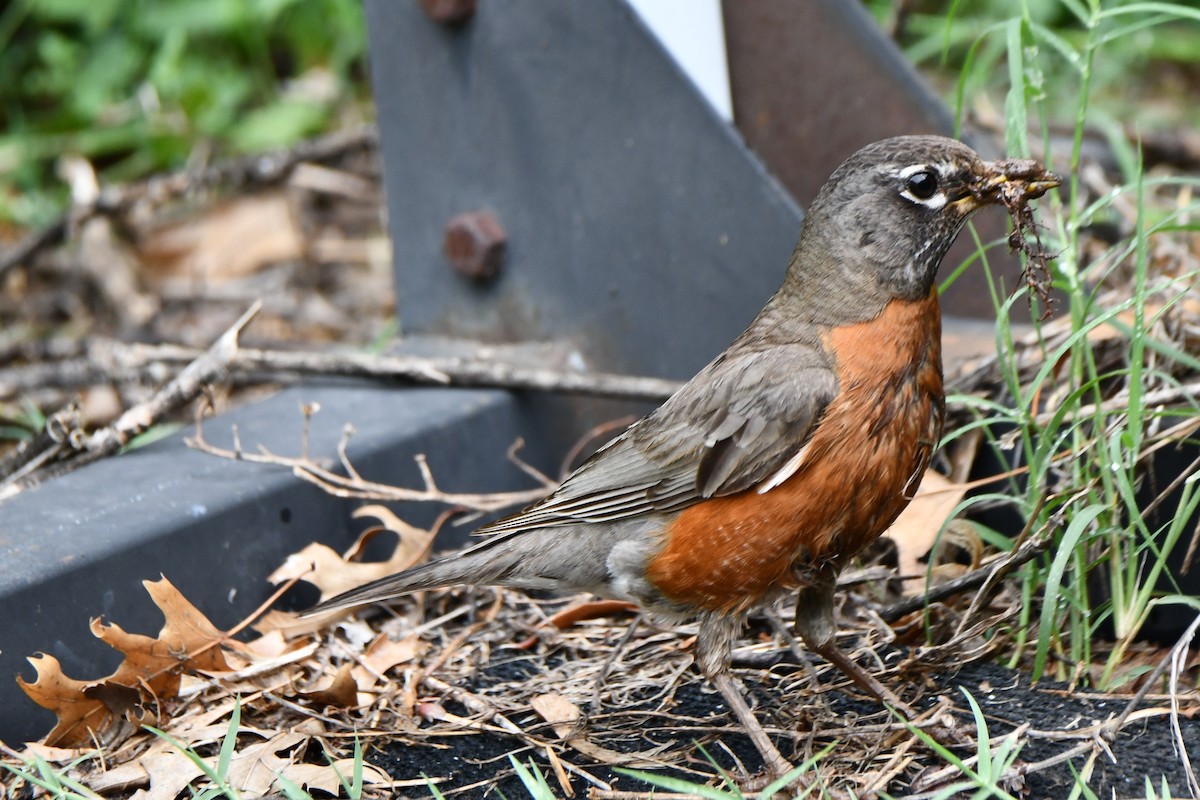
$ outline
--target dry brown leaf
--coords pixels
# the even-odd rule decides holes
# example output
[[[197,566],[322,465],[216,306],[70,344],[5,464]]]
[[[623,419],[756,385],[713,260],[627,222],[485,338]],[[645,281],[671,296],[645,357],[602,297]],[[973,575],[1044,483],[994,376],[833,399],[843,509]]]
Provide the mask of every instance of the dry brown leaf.
[[[530,698],[530,705],[552,728],[558,738],[583,755],[599,763],[646,766],[653,766],[653,762],[645,762],[635,754],[623,753],[600,746],[587,739],[582,729],[583,713],[574,703],[561,694],[555,693],[547,693]]]
[[[143,581],[143,585],[164,615],[165,624],[158,637],[158,641],[182,658],[186,653],[186,665],[189,670],[225,671],[229,669],[222,651],[218,645],[226,639],[225,633],[219,630],[164,577],[157,582]]]
[[[340,785],[337,771],[328,764],[293,763],[292,756],[300,754],[311,737],[324,733],[324,728],[318,720],[308,720],[293,729],[278,734],[242,726],[238,732],[240,737],[261,737],[262,741],[242,747],[234,753],[227,776],[230,785],[248,795],[261,796],[270,790],[280,774],[303,786],[336,795]],[[89,787],[103,794],[148,785],[131,796],[140,800],[172,800],[182,794],[190,784],[203,777],[204,771],[182,752],[164,740],[153,741],[148,750],[131,762],[111,768],[89,779]],[[193,747],[222,740],[228,731],[228,721],[221,724],[206,726],[175,737]],[[363,764],[363,782],[374,784],[391,782],[388,775],[370,764]],[[353,759],[346,758],[333,763],[344,777],[353,773]],[[204,714],[206,719],[212,720],[213,714]],[[231,707],[221,709],[227,715]]]
[[[25,681],[23,677],[17,676],[17,683],[35,703],[55,713],[58,718],[56,725],[45,738],[45,744],[53,746],[82,747],[92,742],[91,732],[102,742],[107,740],[107,735],[115,721],[104,702],[84,696],[84,690],[91,684],[66,677],[61,670],[61,665],[56,658],[47,654],[38,654],[28,658],[37,673],[37,678],[31,683]]]
[[[310,733],[298,729],[283,731],[263,742],[246,746],[238,750],[230,761],[227,781],[240,791],[252,796],[263,796],[270,790],[278,774],[283,772],[293,764],[291,758],[279,755],[285,752],[288,756],[309,740]]]
[[[169,697],[177,693],[179,685],[179,672],[173,669],[180,664],[180,659],[170,650],[168,645],[148,636],[128,633],[115,623],[105,623],[97,617],[90,621],[90,628],[93,634],[114,649],[125,654],[126,658],[115,673],[106,678],[105,682],[130,687],[136,686],[140,678],[156,695]]]
[[[582,621],[613,616],[620,614],[638,613],[639,605],[630,602],[615,600],[590,600],[573,605],[554,614],[548,622],[562,631]]]
[[[227,778],[230,784],[248,796],[264,795],[271,790],[277,779],[281,775],[303,786],[324,789],[333,795],[341,784],[334,767],[295,762],[291,757],[304,751],[304,746],[310,738],[324,733],[324,727],[318,720],[310,719],[288,731],[279,733],[263,742],[240,749],[231,760]],[[390,777],[379,769],[363,763],[363,782],[375,784],[390,782]],[[352,759],[342,759],[335,763],[343,776],[351,776],[353,768]]]
[[[18,676],[18,683],[33,700],[58,715],[58,722],[45,740],[48,745],[84,746],[92,742],[93,733],[103,741],[115,733],[114,723],[127,717],[137,725],[147,721],[147,714],[178,693],[180,676],[183,671],[226,671],[228,667],[220,647],[226,636],[179,593],[167,579],[144,581],[143,585],[164,616],[164,625],[157,637],[127,633],[114,623],[105,624],[93,619],[90,627],[96,636],[125,656],[120,666],[109,676],[90,682],[77,681],[62,674],[59,662],[48,655],[29,659],[39,674],[31,685]]]
[[[139,766],[146,772],[150,789],[134,794],[134,798],[144,798],[144,800],[173,800],[184,792],[187,786],[204,775],[203,770],[183,753],[173,747],[149,753],[138,759]]]
[[[32,755],[37,755],[52,764],[66,764],[77,760],[94,751],[94,747],[78,748],[65,748],[50,746],[40,742],[31,742],[25,744],[25,752]]]
[[[298,259],[304,254],[304,238],[284,192],[272,192],[236,198],[212,209],[207,214],[144,233],[139,244],[142,257],[154,271],[166,277],[198,280],[207,284],[218,283],[247,276],[268,265]]]
[[[416,564],[428,554],[434,532],[407,524],[384,506],[372,505],[355,510],[354,517],[374,516],[383,524],[382,528],[373,528],[363,533],[344,558],[321,543],[312,543],[299,552],[288,557],[283,565],[269,576],[268,580],[277,585],[290,579],[301,579],[319,588],[323,600],[368,582],[400,571]],[[398,542],[391,556],[385,561],[363,563],[350,560],[360,552],[367,541],[386,530],[396,534]],[[265,630],[278,629],[290,632],[287,627],[273,625]],[[256,625],[257,630],[265,629]]]
[[[311,792],[315,790],[323,791],[334,796],[340,796],[341,781],[339,774],[348,779],[353,775],[354,761],[351,757],[335,761],[331,764],[324,765],[305,763],[290,764],[283,772],[284,776]],[[363,785],[391,783],[391,777],[376,766],[364,762],[362,766]]]
[[[342,709],[355,708],[358,704],[358,685],[351,672],[352,668],[350,662],[342,665],[334,676],[327,681],[321,681],[327,685],[299,693],[299,697],[310,701],[320,706],[331,705]]]
[[[608,617],[624,613],[637,613],[639,607],[631,602],[615,600],[589,600],[571,606],[552,615],[546,622],[559,630],[565,630],[584,620]],[[519,649],[530,649],[539,641],[539,634],[535,633],[514,645]]]
[[[227,655],[232,671],[225,679],[242,679],[276,671],[283,667],[301,662],[309,658],[319,648],[320,643],[311,639],[299,640],[288,640],[282,631],[273,631],[261,636],[249,645],[266,639],[271,641],[257,648],[237,643],[237,649],[231,649]],[[275,644],[276,638],[288,645],[284,649]]]
[[[278,659],[295,651],[303,645],[290,640],[278,632],[271,632],[262,635],[249,642],[243,643],[239,642],[235,645],[237,650],[247,655],[254,661]]]
[[[424,653],[429,646],[417,636],[413,635],[395,641],[385,634],[376,639],[368,648],[362,657],[363,664],[376,673],[381,675],[397,665],[409,662]]]
[[[159,739],[152,742],[146,752],[129,762],[111,767],[96,775],[90,777],[87,783],[89,788],[101,794],[108,794],[128,790],[134,787],[150,787],[140,789],[130,797],[145,800],[172,800],[183,792],[190,783],[203,775],[203,770],[179,750],[164,740]]]
[[[547,693],[531,697],[530,704],[533,708],[552,728],[559,739],[568,740],[579,735],[579,725],[583,717],[582,711],[572,702],[561,694],[555,693]]]
[[[145,787],[149,784],[149,776],[139,759],[121,764],[113,765],[96,775],[89,777],[86,782],[87,787],[101,796],[138,789],[131,797],[146,797]]]
[[[331,620],[335,619],[340,614],[334,612],[307,617],[301,617],[298,613],[278,610],[271,610],[264,614],[251,627],[262,635],[277,634],[289,640],[293,640],[327,628]],[[288,559],[296,558],[296,554]]]
[[[227,655],[233,665],[233,671],[226,673],[212,673],[213,677],[219,678],[222,688],[231,693],[252,694],[264,691],[271,692],[282,691],[289,694],[294,692],[294,687],[304,682],[305,666],[320,647],[320,643],[309,639],[294,641],[292,648],[273,657],[252,657],[248,659],[232,649]]]
[[[952,512],[965,495],[966,487],[949,479],[929,469],[925,475],[914,499],[884,534],[895,542],[898,550],[900,575],[924,574],[925,565],[922,561],[931,551],[939,533]],[[913,594],[924,590],[925,578],[914,578],[904,582],[904,593]]]
[[[217,699],[198,707],[194,706],[195,711],[181,718],[176,718],[171,721],[170,734],[178,740],[194,743],[203,741],[209,730],[228,730],[228,718],[241,700],[231,694],[227,697]],[[221,738],[222,734],[218,734],[215,738]]]

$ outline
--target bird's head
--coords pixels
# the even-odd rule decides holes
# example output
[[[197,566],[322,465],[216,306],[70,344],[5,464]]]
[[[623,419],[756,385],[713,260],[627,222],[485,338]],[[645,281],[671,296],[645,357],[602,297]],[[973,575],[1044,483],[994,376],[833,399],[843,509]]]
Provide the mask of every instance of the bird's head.
[[[861,293],[876,299],[917,299],[929,295],[940,263],[969,216],[984,206],[1032,199],[1059,185],[1062,179],[1030,160],[984,161],[971,148],[953,139],[936,136],[902,136],[881,141],[862,148],[835,170],[807,211],[793,266],[796,280],[804,284],[807,272],[834,291]]]

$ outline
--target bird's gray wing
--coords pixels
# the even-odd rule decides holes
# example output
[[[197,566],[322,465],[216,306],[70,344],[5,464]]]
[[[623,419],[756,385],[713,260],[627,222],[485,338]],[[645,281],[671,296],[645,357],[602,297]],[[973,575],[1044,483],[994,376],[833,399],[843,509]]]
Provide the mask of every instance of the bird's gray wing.
[[[529,529],[621,520],[657,511],[679,510],[710,497],[732,494],[760,484],[799,463],[801,452],[826,406],[837,393],[837,379],[820,345],[774,345],[767,350],[740,350],[723,353],[656,410],[597,452],[547,498],[520,512],[479,529],[480,534],[510,534]]]

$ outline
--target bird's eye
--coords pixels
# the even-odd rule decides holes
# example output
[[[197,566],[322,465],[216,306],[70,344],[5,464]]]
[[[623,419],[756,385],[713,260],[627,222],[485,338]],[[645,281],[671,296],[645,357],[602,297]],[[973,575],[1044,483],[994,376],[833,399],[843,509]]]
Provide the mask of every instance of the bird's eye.
[[[920,200],[927,200],[933,197],[938,190],[937,178],[933,172],[924,169],[907,177],[905,185],[907,191],[914,197]]]

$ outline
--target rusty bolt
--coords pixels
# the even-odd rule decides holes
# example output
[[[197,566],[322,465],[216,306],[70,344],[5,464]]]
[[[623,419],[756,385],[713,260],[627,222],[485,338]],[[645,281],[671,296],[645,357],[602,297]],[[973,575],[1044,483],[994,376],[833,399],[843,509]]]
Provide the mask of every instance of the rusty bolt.
[[[478,0],[420,0],[420,3],[429,17],[435,21],[444,25],[455,26],[462,25],[471,19],[475,13]]]
[[[445,229],[443,248],[447,261],[462,275],[475,281],[487,281],[493,279],[500,271],[506,254],[507,240],[506,233],[493,215],[485,211],[475,211],[461,214],[450,220]]]

